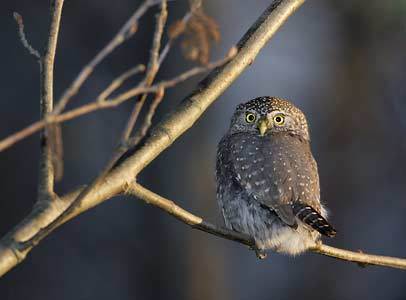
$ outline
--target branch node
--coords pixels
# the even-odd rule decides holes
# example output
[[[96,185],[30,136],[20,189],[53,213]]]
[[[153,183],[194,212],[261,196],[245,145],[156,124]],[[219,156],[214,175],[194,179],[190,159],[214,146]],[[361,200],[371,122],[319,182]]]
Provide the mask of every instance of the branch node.
[[[18,264],[24,260],[27,254],[27,252],[23,252],[19,250],[19,243],[17,242],[12,238],[10,240],[10,244],[9,249],[11,252],[15,257]],[[1,245],[0,247],[1,249]]]

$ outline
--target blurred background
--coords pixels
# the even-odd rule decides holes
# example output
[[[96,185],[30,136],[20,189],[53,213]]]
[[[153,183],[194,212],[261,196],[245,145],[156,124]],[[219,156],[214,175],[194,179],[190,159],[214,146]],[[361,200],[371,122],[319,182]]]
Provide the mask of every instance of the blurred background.
[[[214,170],[216,146],[227,127],[236,104],[260,95],[273,95],[290,99],[306,112],[311,128],[313,152],[319,165],[322,195],[331,212],[331,221],[338,230],[337,238],[327,241],[330,245],[378,254],[405,257],[406,165],[406,0],[313,0],[306,3],[287,22],[249,68],[206,113],[193,128],[178,140],[142,173],[139,180],[146,186],[210,221],[223,224],[215,198]],[[74,219],[51,235],[32,251],[25,261],[0,280],[0,299],[14,300],[31,299],[51,300],[90,299],[406,299],[406,273],[392,269],[373,267],[361,268],[356,265],[313,254],[293,258],[271,253],[265,261],[258,261],[254,254],[241,245],[193,230],[157,209],[129,196],[110,200]],[[0,140],[38,119],[39,80],[37,64],[20,44],[12,14],[15,10],[23,15],[28,37],[34,47],[39,48],[46,40],[48,16],[48,0],[0,1],[1,48],[0,99]],[[141,2],[133,0],[68,0],[65,5],[56,60],[55,93],[57,98],[80,70],[111,38]],[[131,102],[114,109],[94,113],[63,124],[65,176],[57,186],[58,193],[62,194],[93,179],[109,158],[132,108]],[[28,214],[36,198],[39,135],[35,135],[0,153],[1,184],[0,217],[0,236],[4,235]],[[147,62],[157,7],[153,7],[140,21],[138,33],[103,63],[72,102],[71,108],[91,100],[115,77],[133,65]],[[213,48],[212,59],[219,58],[236,42],[271,2],[263,0],[205,0],[205,11],[219,23],[221,42]],[[158,120],[193,90],[200,78],[195,78],[167,92],[154,120]],[[184,59],[178,44],[171,52],[159,74],[158,80],[168,78],[194,65]],[[169,24],[180,18],[188,9],[187,1],[177,0],[169,3]]]

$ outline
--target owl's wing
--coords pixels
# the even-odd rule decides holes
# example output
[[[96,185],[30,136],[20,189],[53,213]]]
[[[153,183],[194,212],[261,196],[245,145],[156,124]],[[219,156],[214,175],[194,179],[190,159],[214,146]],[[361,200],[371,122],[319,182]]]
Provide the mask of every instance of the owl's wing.
[[[258,202],[274,211],[286,225],[297,227],[296,217],[293,208],[293,203],[300,202],[312,206],[315,210],[320,210],[318,178],[316,165],[310,151],[310,148],[307,142],[286,134],[278,134],[271,137],[263,138],[252,135],[248,135],[241,139],[236,139],[233,144],[234,166],[234,170],[241,186]]]

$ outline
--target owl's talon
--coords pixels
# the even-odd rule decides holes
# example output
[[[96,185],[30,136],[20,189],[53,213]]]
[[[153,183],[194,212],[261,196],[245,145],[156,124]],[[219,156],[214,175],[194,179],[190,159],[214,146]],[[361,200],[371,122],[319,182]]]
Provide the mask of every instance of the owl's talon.
[[[265,250],[260,247],[255,243],[255,245],[251,247],[255,252],[258,259],[262,259],[261,260],[266,258],[267,256],[267,252],[266,254]]]
[[[255,251],[257,258],[262,260],[266,258],[267,256],[266,252],[264,250],[260,249],[255,249]]]

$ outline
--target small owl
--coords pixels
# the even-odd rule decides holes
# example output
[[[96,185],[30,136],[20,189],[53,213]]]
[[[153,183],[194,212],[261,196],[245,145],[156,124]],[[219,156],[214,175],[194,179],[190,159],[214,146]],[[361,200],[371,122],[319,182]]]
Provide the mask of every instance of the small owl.
[[[259,97],[237,106],[228,131],[219,143],[216,163],[217,197],[227,228],[250,235],[255,239],[258,255],[262,256],[264,250],[268,249],[292,255],[300,254],[316,244],[322,234],[332,238],[337,232],[326,220],[327,212],[320,202],[319,180],[317,166],[311,152],[308,126],[304,113],[288,101],[273,97]]]

